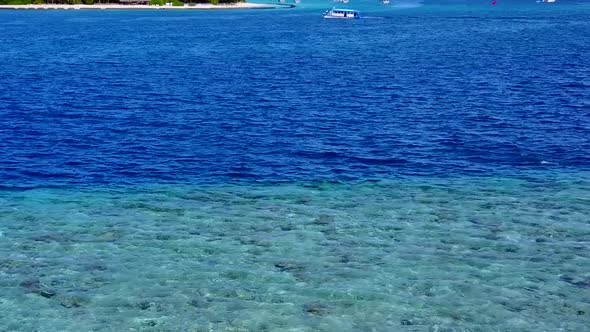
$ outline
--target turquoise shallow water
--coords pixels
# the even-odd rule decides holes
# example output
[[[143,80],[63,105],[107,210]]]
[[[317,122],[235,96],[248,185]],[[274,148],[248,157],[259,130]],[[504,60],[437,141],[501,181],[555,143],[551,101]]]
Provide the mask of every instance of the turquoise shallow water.
[[[0,191],[0,306],[2,331],[583,331],[590,325],[590,256],[589,252],[590,178],[585,174],[556,175],[533,174],[519,177],[495,177],[411,178],[379,182],[339,184],[326,182],[272,185],[222,185],[200,186],[179,185]]]

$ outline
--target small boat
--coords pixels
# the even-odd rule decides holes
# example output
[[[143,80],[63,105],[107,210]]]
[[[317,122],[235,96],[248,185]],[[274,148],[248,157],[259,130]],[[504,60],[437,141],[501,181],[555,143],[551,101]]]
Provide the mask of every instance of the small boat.
[[[334,8],[325,12],[323,17],[326,18],[349,19],[356,19],[360,18],[360,14],[358,11],[351,9],[338,9]]]
[[[346,4],[349,3],[349,0],[334,0],[334,2],[342,3]]]
[[[390,2],[390,0],[382,0],[382,3],[385,4],[389,4]]]

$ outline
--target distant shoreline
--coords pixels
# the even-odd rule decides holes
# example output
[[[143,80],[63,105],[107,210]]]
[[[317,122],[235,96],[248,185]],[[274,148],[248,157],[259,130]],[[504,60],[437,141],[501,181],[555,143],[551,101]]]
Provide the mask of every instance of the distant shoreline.
[[[247,3],[245,2],[237,2],[239,3],[227,4],[220,4],[216,5],[210,4],[195,4],[191,6],[167,6],[133,5],[105,4],[82,5],[82,4],[73,5],[57,4],[43,4],[37,5],[33,4],[25,5],[0,5],[0,9],[15,10],[118,10],[130,10],[201,10],[224,9],[268,9],[288,7],[294,7],[293,5],[275,4]]]

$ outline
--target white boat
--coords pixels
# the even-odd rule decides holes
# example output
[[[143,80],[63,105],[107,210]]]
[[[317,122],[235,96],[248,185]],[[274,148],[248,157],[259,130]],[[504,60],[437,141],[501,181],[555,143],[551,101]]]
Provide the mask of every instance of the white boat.
[[[349,3],[349,0],[334,0],[334,2],[342,3],[346,4]]]
[[[360,14],[358,11],[351,9],[338,9],[334,8],[325,12],[323,17],[326,18],[347,19],[356,19],[360,18]]]
[[[382,0],[382,3],[385,4],[389,4],[390,2],[390,0]]]

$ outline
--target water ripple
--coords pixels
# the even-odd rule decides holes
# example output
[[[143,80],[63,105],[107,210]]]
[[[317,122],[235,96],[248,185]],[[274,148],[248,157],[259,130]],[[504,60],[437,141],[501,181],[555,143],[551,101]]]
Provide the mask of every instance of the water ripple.
[[[169,13],[169,20],[152,13],[76,13],[53,13],[51,17],[17,12],[3,13],[6,28],[0,39],[9,48],[0,49],[0,108],[3,114],[0,130],[1,178],[4,184],[18,187],[25,184],[59,185],[101,182],[122,183],[149,181],[214,182],[239,178],[260,181],[386,178],[407,175],[492,174],[542,170],[588,170],[590,165],[589,69],[590,21],[584,11],[547,14],[546,9],[526,13],[520,10],[484,11],[476,15],[459,11],[432,11],[426,6],[411,10],[389,9],[396,19],[355,22],[351,24],[328,23],[302,9],[300,16],[283,12],[249,13]],[[240,22],[240,33],[234,33],[232,25],[220,26],[216,18]],[[18,25],[25,18],[33,24],[25,39]]]

